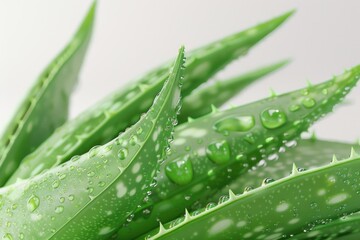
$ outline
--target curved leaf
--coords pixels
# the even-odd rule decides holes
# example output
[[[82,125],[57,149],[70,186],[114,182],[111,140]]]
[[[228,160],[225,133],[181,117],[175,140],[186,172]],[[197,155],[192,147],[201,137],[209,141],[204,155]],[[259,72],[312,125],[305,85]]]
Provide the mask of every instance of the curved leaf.
[[[0,236],[10,236],[14,238],[37,239],[104,239],[117,229],[136,208],[149,190],[149,186],[154,177],[163,153],[168,145],[168,141],[171,136],[179,107],[180,87],[183,74],[184,48],[181,48],[170,77],[157,97],[149,111],[136,124],[113,140],[102,146],[95,147],[87,153],[35,177],[4,188],[0,189],[0,214],[2,218],[0,222]]]
[[[0,186],[2,186],[16,169],[24,157],[33,151],[46,139],[53,133],[56,128],[60,126],[67,120],[69,100],[70,95],[77,81],[79,73],[85,54],[91,35],[95,11],[95,4],[93,4],[86,17],[71,41],[65,48],[48,66],[40,76],[11,121],[0,141],[0,172]]]
[[[183,104],[182,108],[181,113],[178,118],[180,123],[186,122],[189,117],[193,118],[197,118],[205,115],[212,112],[212,106],[219,107],[250,85],[256,81],[269,74],[281,68],[290,62],[288,61],[282,61],[277,63],[260,68],[255,70],[233,78],[219,81],[212,84],[201,89],[195,91],[185,98]]]
[[[338,161],[326,166],[311,170],[299,172],[294,168],[291,175],[274,182],[265,179],[262,186],[254,190],[246,191],[239,196],[230,191],[229,197],[220,199],[218,206],[210,206],[190,215],[187,211],[184,218],[176,220],[152,232],[148,239],[198,239],[200,234],[205,239],[263,239],[272,240],[289,238],[295,234],[307,231],[317,224],[339,218],[345,213],[350,214],[359,210],[360,195],[358,194],[360,161],[359,155],[353,155],[349,159]],[[349,169],[358,169],[350,172]]]
[[[263,178],[267,178],[278,179],[287,176],[293,164],[295,164],[300,169],[310,169],[322,166],[328,164],[330,159],[332,158],[335,153],[338,159],[343,159],[347,158],[350,150],[353,147],[360,151],[360,147],[351,144],[317,140],[301,140],[297,142],[290,142],[291,146],[287,151],[278,154],[278,159],[275,159],[268,161],[263,165],[251,171],[246,172],[242,174],[227,186],[225,187],[211,198],[210,201],[214,201],[223,195],[226,195],[230,189],[236,192],[240,191],[247,187],[257,186],[261,183]]]
[[[74,155],[81,154],[87,151],[93,146],[106,142],[115,137],[115,134],[121,131],[139,119],[140,115],[148,109],[153,98],[160,89],[164,82],[168,77],[169,64],[167,63],[161,67],[142,77],[139,81],[127,88],[115,93],[84,113],[74,120],[69,122],[56,132],[33,153],[26,158],[7,183],[7,185],[15,182],[19,179],[25,179],[68,160]],[[242,55],[258,42],[284,22],[292,13],[290,12],[264,23],[210,44],[195,51],[189,54],[189,58],[185,65],[186,67],[184,79],[183,96],[187,95],[195,88],[236,58]]]
[[[286,145],[295,139],[315,121],[325,114],[331,111],[334,105],[341,101],[344,96],[357,82],[360,76],[360,65],[341,75],[324,83],[275,97],[262,100],[222,112],[215,112],[211,115],[202,117],[188,123],[180,125],[176,129],[172,146],[172,152],[161,166],[157,179],[157,185],[147,203],[137,210],[133,221],[118,232],[119,239],[131,239],[155,227],[159,220],[163,222],[170,221],[182,213],[184,208],[196,209],[207,201],[208,197],[212,196],[218,190],[240,175],[264,163],[266,158],[278,150],[282,145]],[[315,103],[309,106],[309,102]]]

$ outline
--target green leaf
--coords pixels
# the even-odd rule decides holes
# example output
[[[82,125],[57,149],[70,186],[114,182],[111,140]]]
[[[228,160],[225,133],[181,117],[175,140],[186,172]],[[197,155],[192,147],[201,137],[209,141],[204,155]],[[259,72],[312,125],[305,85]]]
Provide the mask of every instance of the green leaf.
[[[167,63],[161,67],[144,76],[134,84],[115,93],[81,115],[74,120],[67,123],[56,132],[33,153],[26,158],[7,183],[7,185],[15,182],[19,179],[25,179],[68,160],[75,155],[81,154],[89,150],[92,146],[104,143],[115,137],[115,134],[125,129],[139,119],[141,114],[146,111],[149,107],[153,98],[162,86],[164,81],[168,78],[168,74],[169,64]],[[290,12],[266,22],[210,44],[195,51],[189,54],[189,59],[185,65],[186,69],[185,74],[183,90],[184,96],[188,95],[191,91],[232,61],[243,54],[258,42],[284,22],[292,13]]]
[[[360,213],[356,213],[351,215],[342,217],[338,219],[331,222],[325,221],[321,224],[314,227],[308,231],[294,236],[293,239],[299,240],[302,239],[334,239],[341,240],[339,239],[350,240],[358,240],[360,235],[359,231],[360,229]]]
[[[217,199],[221,196],[227,194],[230,189],[236,192],[242,191],[245,187],[252,187],[260,185],[263,178],[268,178],[277,179],[285,177],[289,174],[289,168],[290,170],[294,163],[299,169],[310,169],[322,166],[328,164],[330,159],[332,158],[335,153],[338,159],[343,159],[347,158],[351,148],[354,147],[360,151],[360,147],[351,144],[317,140],[301,140],[297,142],[293,141],[285,143],[290,147],[283,153],[279,153],[278,155],[274,155],[272,160],[268,161],[263,165],[252,171],[244,172],[230,184],[226,186],[209,200],[213,201]]]
[[[163,222],[170,221],[182,213],[184,208],[196,209],[206,203],[207,199],[232,180],[244,173],[264,163],[265,158],[277,152],[284,142],[294,140],[315,121],[325,114],[331,111],[334,105],[341,101],[347,92],[358,82],[360,75],[360,65],[341,75],[323,83],[278,96],[262,100],[225,111],[213,113],[177,127],[171,147],[171,153],[161,166],[157,179],[157,186],[153,191],[147,204],[137,210],[134,218],[130,224],[119,231],[119,239],[132,239],[155,227],[159,220]],[[308,103],[311,98],[316,103],[310,107]],[[173,169],[177,165],[179,174]]]
[[[0,186],[2,186],[16,169],[24,157],[34,150],[46,139],[53,133],[55,129],[61,125],[67,120],[70,95],[77,81],[79,73],[91,35],[95,11],[95,3],[89,11],[83,22],[71,41],[65,48],[48,66],[39,77],[36,83],[27,96],[11,121],[0,141],[0,179]]]
[[[153,105],[145,115],[133,126],[125,132],[107,144],[93,148],[87,153],[35,177],[4,188],[0,189],[0,214],[2,218],[0,222],[0,236],[10,236],[14,239],[20,238],[31,239],[105,239],[131,216],[131,212],[135,210],[145,196],[154,177],[163,154],[168,146],[168,142],[171,136],[180,102],[180,80],[183,76],[184,48],[181,48],[173,69],[160,94],[156,97]]]
[[[277,63],[260,68],[255,70],[233,78],[220,81],[214,83],[201,89],[195,91],[184,99],[183,105],[181,111],[181,113],[178,118],[180,123],[187,121],[188,117],[197,118],[206,115],[212,111],[211,105],[216,107],[220,107],[230,99],[235,96],[242,91],[247,87],[263,77],[281,68],[289,63],[289,61],[282,61]]]
[[[274,239],[289,238],[295,234],[309,231],[313,226],[322,222],[337,219],[345,214],[350,214],[360,210],[358,189],[359,181],[358,175],[359,171],[353,171],[349,169],[360,169],[360,155],[353,155],[348,159],[332,163],[326,166],[311,170],[300,172],[294,168],[290,176],[276,181],[265,179],[263,185],[253,190],[247,191],[240,195],[236,195],[230,190],[228,197],[221,198],[217,206],[209,205],[207,209],[203,209],[191,214],[186,212],[184,217],[167,224],[152,232],[150,239],[197,239],[201,238],[208,239]]]

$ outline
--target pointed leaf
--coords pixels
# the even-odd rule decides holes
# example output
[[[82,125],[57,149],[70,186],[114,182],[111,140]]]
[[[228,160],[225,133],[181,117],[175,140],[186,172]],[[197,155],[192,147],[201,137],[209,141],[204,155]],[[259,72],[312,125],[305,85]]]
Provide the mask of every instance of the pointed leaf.
[[[168,142],[171,137],[180,101],[180,80],[183,76],[184,49],[181,48],[170,77],[157,97],[149,111],[135,125],[119,136],[105,145],[93,148],[87,153],[35,177],[4,188],[0,189],[1,203],[0,214],[2,218],[0,224],[8,224],[0,226],[0,236],[10,235],[14,239],[21,235],[26,239],[107,239],[111,233],[121,226],[142,201],[146,194],[158,168],[162,154],[168,146]]]
[[[239,107],[205,116],[188,123],[180,125],[176,129],[171,153],[161,166],[157,179],[157,185],[152,194],[149,203],[136,211],[135,216],[131,223],[119,231],[119,239],[132,239],[142,233],[157,226],[157,218],[162,222],[167,222],[182,214],[184,208],[195,209],[207,202],[207,198],[213,195],[218,190],[240,175],[264,163],[264,158],[277,152],[285,141],[291,141],[299,137],[312,123],[331,110],[358,81],[360,76],[360,65],[347,72],[324,83],[285,94],[277,97],[262,100]],[[314,101],[314,105],[309,106],[310,98]],[[290,165],[288,172],[292,171]]]
[[[194,91],[188,96],[184,100],[180,115],[179,116],[179,123],[186,122],[188,117],[195,118],[203,116],[211,112],[211,108],[210,105],[213,105],[217,107],[221,106],[229,100],[247,87],[263,77],[281,68],[286,65],[290,61],[282,61],[275,64],[269,65],[244,74],[233,78],[216,82],[202,89]]]
[[[160,232],[155,229],[147,239],[198,239],[200,234],[205,239],[287,239],[298,233],[308,232],[316,225],[326,221],[337,219],[345,214],[351,214],[360,210],[358,188],[352,186],[358,186],[358,171],[349,171],[349,169],[360,169],[360,158],[350,158],[319,168],[302,172],[267,184],[245,193],[239,195],[234,199],[221,202],[215,207],[200,210],[198,214],[186,220],[179,219],[164,225],[164,229]]]
[[[246,187],[251,187],[258,186],[261,182],[263,178],[267,178],[278,179],[287,176],[293,163],[295,163],[299,170],[316,168],[330,163],[330,159],[332,159],[334,153],[339,159],[343,159],[349,157],[349,151],[353,145],[345,143],[315,140],[301,140],[297,143],[293,141],[286,144],[291,144],[290,148],[283,153],[280,153],[271,160],[268,160],[264,166],[260,166],[256,170],[245,172],[235,179],[232,183],[225,187],[211,198],[210,201],[212,201],[227,193],[230,188],[237,193]],[[360,149],[359,145],[356,149]]]
[[[70,95],[77,81],[79,73],[84,57],[91,35],[95,11],[95,3],[89,11],[83,22],[71,41],[65,48],[48,66],[40,76],[36,83],[27,96],[13,118],[0,141],[0,181],[0,186],[4,185],[6,181],[16,169],[24,157],[35,149],[46,139],[53,133],[55,129],[61,125],[67,120]]]
[[[154,96],[158,93],[164,82],[168,77],[169,64],[167,63],[161,67],[144,76],[136,83],[129,87],[115,93],[84,113],[74,120],[69,122],[56,132],[32,154],[26,158],[18,169],[7,183],[7,185],[15,182],[19,179],[24,179],[33,176],[46,169],[48,169],[68,160],[75,155],[81,154],[87,151],[93,146],[106,142],[115,137],[115,134],[125,129],[140,118],[140,115],[148,109]],[[189,60],[186,65],[184,84],[182,93],[186,95],[233,60],[242,55],[258,42],[284,22],[292,13],[286,13],[286,14],[239,33],[233,35],[215,42],[190,53]]]

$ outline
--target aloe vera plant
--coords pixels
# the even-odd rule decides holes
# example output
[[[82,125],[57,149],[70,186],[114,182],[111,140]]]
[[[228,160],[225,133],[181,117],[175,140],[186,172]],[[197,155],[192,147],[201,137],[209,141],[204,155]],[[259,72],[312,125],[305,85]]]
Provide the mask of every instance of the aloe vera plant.
[[[147,73],[130,85],[117,91],[72,120],[67,121],[69,97],[76,80],[91,36],[96,3],[94,3],[77,32],[69,44],[46,69],[26,98],[0,140],[0,237],[7,240],[20,239],[276,239],[357,239],[359,235],[360,166],[359,145],[313,139],[301,141],[300,136],[313,123],[331,111],[360,80],[360,66],[356,66],[340,75],[322,83],[225,110],[217,110],[228,100],[259,79],[286,65],[288,61],[281,61],[229,79],[212,82],[211,77],[234,60],[243,55],[291,16],[292,11],[243,31],[188,52],[186,62],[183,46],[175,58]],[[205,86],[198,87],[209,80]]]
[[[14,117],[5,131],[0,141],[0,186],[2,186],[8,178],[17,168],[19,164],[25,156],[33,151],[47,138],[51,135],[56,128],[60,126],[66,121],[67,117],[69,101],[69,97],[78,79],[78,73],[80,69],[91,34],[94,16],[95,4],[94,4],[73,38],[63,51],[55,58],[43,72],[17,111]]]
[[[167,63],[162,66],[140,78],[136,83],[111,95],[84,113],[74,120],[69,122],[56,132],[32,154],[26,157],[21,165],[12,177],[7,184],[11,184],[17,180],[27,178],[33,176],[42,171],[50,168],[68,160],[74,155],[82,154],[87,151],[93,146],[106,142],[115,137],[117,133],[125,129],[138,120],[141,114],[147,110],[153,98],[161,87],[164,81],[168,76],[168,72],[169,64]],[[184,79],[184,84],[182,93],[185,97],[196,87],[220,70],[230,62],[242,55],[248,52],[249,49],[284,22],[293,12],[290,12],[264,23],[225,38],[195,50],[189,54]],[[108,111],[111,114],[103,114]],[[63,142],[58,140],[63,138]],[[47,161],[42,160],[47,157]]]
[[[216,110],[214,113],[181,125],[175,129],[174,140],[171,147],[172,151],[162,165],[157,176],[157,186],[149,199],[149,203],[138,209],[132,224],[120,230],[119,239],[130,239],[157,224],[157,219],[166,222],[183,212],[184,208],[190,208],[195,202],[202,201],[213,194],[219,188],[227,184],[235,177],[252,169],[258,165],[264,164],[266,156],[272,157],[281,146],[290,145],[314,121],[331,110],[334,105],[342,99],[347,90],[354,86],[360,73],[360,67],[356,67],[348,72],[326,82],[276,97],[272,97],[222,112]],[[169,211],[169,205],[174,205],[182,207]],[[245,174],[244,179],[248,179]]]

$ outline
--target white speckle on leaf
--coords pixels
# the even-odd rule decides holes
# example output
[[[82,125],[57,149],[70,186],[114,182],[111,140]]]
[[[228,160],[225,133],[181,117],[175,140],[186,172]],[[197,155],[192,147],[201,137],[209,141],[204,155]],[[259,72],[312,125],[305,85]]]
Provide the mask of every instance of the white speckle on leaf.
[[[184,138],[177,138],[179,139],[175,139],[172,143],[174,145],[183,145],[186,141],[186,139]]]
[[[142,175],[138,175],[135,180],[137,183],[141,181],[142,179]]]
[[[100,235],[105,235],[111,232],[113,230],[109,227],[104,227],[100,229],[99,234]]]
[[[286,211],[289,207],[289,204],[287,203],[283,203],[279,204],[276,208],[277,213],[278,212],[282,212]]]
[[[226,230],[228,228],[233,224],[233,220],[229,219],[224,219],[217,222],[211,226],[208,232],[211,235],[215,235]]]
[[[318,196],[322,196],[325,195],[326,191],[325,189],[321,189],[317,192]]]
[[[290,224],[295,224],[301,220],[298,218],[294,218],[292,219],[287,223]]]
[[[339,203],[347,199],[348,195],[345,193],[340,193],[342,194],[338,194],[329,198],[327,202],[327,204],[331,205]]]
[[[239,221],[236,225],[236,227],[242,227],[246,225],[246,221]]]
[[[132,169],[132,173],[135,174],[139,172],[141,165],[141,163],[135,163]]]
[[[180,132],[180,136],[185,137],[187,137],[200,138],[205,136],[207,132],[208,131],[204,129],[194,128],[189,128],[185,130]]]
[[[134,189],[136,188],[132,189],[129,193],[130,196],[134,196],[136,193],[136,189]]]
[[[123,182],[119,182],[116,186],[117,193],[117,197],[120,198],[124,196],[125,196],[126,192],[127,192],[127,188],[124,184]]]

